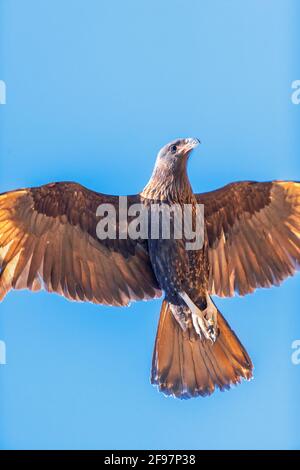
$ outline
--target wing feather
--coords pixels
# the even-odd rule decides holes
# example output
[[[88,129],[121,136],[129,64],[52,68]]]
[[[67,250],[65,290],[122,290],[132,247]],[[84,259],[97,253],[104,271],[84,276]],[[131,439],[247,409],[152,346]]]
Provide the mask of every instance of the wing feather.
[[[161,292],[151,266],[146,242],[142,240],[98,240],[96,233],[97,220],[96,211],[101,202],[113,204],[118,213],[118,197],[93,192],[75,183],[53,183],[45,186],[14,191],[0,195],[0,301],[11,288],[38,290],[44,288],[50,292],[56,292],[72,300],[85,301],[115,305],[127,305],[131,301],[159,297]],[[139,196],[129,196],[130,201],[139,203]]]
[[[209,266],[207,274],[210,293],[222,296],[233,296],[235,292],[241,295],[253,292],[257,287],[268,287],[279,284],[287,277],[293,275],[300,265],[300,182],[273,181],[265,183],[249,182],[241,182],[228,185],[216,191],[196,195],[198,203],[204,204],[206,229],[208,241],[207,245]]]

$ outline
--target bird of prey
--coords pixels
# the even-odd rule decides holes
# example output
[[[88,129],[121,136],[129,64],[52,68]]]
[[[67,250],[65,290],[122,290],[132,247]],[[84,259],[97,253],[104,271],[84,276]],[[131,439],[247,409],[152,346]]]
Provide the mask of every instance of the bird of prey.
[[[48,290],[76,301],[87,301],[99,304],[125,306],[134,300],[151,299],[164,295],[153,356],[151,380],[164,394],[184,398],[209,395],[217,388],[224,390],[244,379],[252,378],[252,362],[245,349],[215,305],[212,296],[228,297],[252,293],[255,289],[280,284],[285,278],[294,274],[300,265],[300,183],[289,181],[255,182],[249,181],[233,183],[211,192],[196,194],[192,190],[187,173],[187,161],[192,151],[199,143],[198,139],[185,138],[175,140],[162,148],[158,154],[153,173],[147,185],[138,195],[128,196],[128,205],[137,203],[147,207],[153,203],[177,204],[181,207],[187,204],[193,208],[200,204],[204,206],[204,239],[201,248],[187,251],[184,238],[118,237],[100,239],[97,235],[97,208],[102,204],[110,204],[119,212],[118,196],[107,195],[89,190],[77,183],[63,182],[12,191],[0,195],[0,301],[12,289]]]

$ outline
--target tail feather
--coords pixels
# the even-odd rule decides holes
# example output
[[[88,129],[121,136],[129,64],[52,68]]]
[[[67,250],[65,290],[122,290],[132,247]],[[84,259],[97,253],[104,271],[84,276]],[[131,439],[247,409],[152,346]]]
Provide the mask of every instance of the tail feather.
[[[160,391],[168,395],[172,395],[179,398],[186,398],[210,395],[217,387],[221,390],[229,389],[233,385],[241,382],[242,378],[249,380],[252,376],[253,365],[246,351],[219,311],[218,318],[219,336],[214,344],[189,332],[184,332],[172,314],[168,302],[164,301],[162,306],[152,363],[151,383],[157,385]]]

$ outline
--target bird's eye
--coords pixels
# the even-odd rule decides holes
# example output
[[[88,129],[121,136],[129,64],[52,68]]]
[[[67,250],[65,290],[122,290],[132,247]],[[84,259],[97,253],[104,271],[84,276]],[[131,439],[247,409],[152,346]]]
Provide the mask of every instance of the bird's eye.
[[[176,145],[172,145],[170,151],[171,149],[171,153],[176,153],[177,149],[177,146]]]

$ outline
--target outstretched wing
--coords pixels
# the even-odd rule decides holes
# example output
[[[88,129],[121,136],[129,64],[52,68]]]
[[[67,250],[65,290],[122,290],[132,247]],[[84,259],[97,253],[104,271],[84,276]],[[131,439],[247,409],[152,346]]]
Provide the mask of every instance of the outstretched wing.
[[[209,288],[210,293],[222,296],[233,296],[235,292],[242,295],[253,292],[256,288],[277,285],[287,277],[293,275],[300,265],[300,182],[275,181],[266,183],[248,182],[240,182],[231,184],[215,191],[196,195],[198,203],[204,204],[205,222],[208,240]]]
[[[118,197],[105,195],[91,191],[75,183],[53,183],[41,187],[18,190],[0,195],[0,301],[11,288],[20,289],[28,288],[35,291],[44,288],[51,292],[56,292],[70,299],[112,305],[126,305],[132,300],[147,299],[157,297],[161,294],[150,263],[146,243],[141,240],[98,240],[96,233],[96,227],[99,219],[96,215],[97,206],[104,203],[113,204],[118,214]],[[139,196],[129,196],[130,203],[139,202]]]

